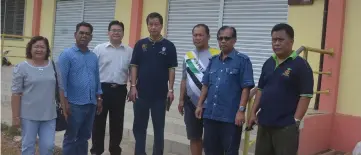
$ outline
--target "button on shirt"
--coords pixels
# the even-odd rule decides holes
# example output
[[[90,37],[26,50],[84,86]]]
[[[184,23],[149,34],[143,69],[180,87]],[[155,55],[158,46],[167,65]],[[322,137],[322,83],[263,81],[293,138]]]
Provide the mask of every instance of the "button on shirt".
[[[99,72],[98,61],[97,57],[94,53],[89,50],[85,52],[81,52],[79,48],[75,44],[73,47],[66,49],[60,54],[58,63],[62,81],[61,88],[63,89],[65,97],[67,97],[68,101],[73,104],[83,105],[86,104],[96,104],[96,95],[103,94],[100,85]]]
[[[230,123],[234,123],[236,114],[239,108],[241,98],[242,88],[253,88],[255,84],[254,85],[253,71],[251,62],[248,56],[242,54],[235,50],[234,50],[223,60],[221,59],[222,55],[213,56],[210,60],[209,64],[203,77],[202,83],[208,86],[208,92],[206,100],[204,104],[204,108],[203,117],[204,118]]]
[[[129,75],[129,67],[132,55],[132,53],[133,49],[126,45],[122,44],[118,47],[115,47],[109,42],[101,44],[100,44],[95,47],[93,51],[97,56],[99,62],[100,82],[121,84],[119,85],[127,84]]]

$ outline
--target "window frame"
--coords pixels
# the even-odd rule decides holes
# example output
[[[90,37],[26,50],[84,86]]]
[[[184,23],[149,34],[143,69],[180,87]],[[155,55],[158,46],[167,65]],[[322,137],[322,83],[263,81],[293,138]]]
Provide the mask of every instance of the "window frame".
[[[4,9],[2,9],[1,14],[1,34],[16,35],[20,36],[24,36],[25,32],[25,28],[26,8],[27,4],[26,0],[1,0],[2,5],[4,5]],[[8,9],[9,7],[8,1],[12,1],[13,5],[11,6],[15,8],[13,12],[9,12],[14,14],[12,15],[10,15],[12,24],[11,25],[16,25],[20,23],[19,21],[20,19],[22,23],[21,30],[19,27],[18,29],[14,26],[11,28],[7,28],[6,25],[10,26],[9,25],[5,23],[10,22],[6,19],[9,18],[7,7]],[[4,39],[9,40],[24,40],[24,38],[14,37],[4,37]],[[23,6],[21,5],[22,3],[23,5]],[[5,4],[2,3],[4,2]]]

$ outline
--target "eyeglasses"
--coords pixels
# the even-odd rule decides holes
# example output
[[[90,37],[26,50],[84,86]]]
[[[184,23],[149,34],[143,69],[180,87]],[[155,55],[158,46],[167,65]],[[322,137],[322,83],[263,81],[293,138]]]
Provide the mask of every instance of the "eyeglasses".
[[[222,40],[228,41],[232,39],[232,37],[225,36],[223,37],[218,37],[217,40],[220,41],[224,41]]]

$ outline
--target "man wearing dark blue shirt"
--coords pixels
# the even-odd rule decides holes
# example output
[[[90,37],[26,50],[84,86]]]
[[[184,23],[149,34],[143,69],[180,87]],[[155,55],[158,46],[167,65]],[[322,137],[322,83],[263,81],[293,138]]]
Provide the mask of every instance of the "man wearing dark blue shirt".
[[[62,85],[62,89],[60,93],[61,97],[64,101],[63,105],[64,115],[67,120],[68,125],[64,136],[63,147],[63,154],[70,155],[84,155],[88,154],[88,139],[90,139],[91,135],[94,117],[96,112],[99,114],[102,110],[102,100],[100,96],[102,92],[100,84],[99,73],[98,60],[96,55],[88,49],[88,43],[91,41],[93,28],[91,24],[84,22],[82,22],[76,25],[76,32],[73,34],[76,40],[76,44],[72,47],[65,49],[59,57],[58,63],[60,71]]]
[[[252,126],[258,118],[258,130],[257,134],[255,155],[296,155],[298,148],[299,126],[300,122],[304,116],[308,108],[309,103],[313,93],[313,73],[311,68],[307,62],[302,57],[298,56],[296,52],[292,50],[294,39],[294,32],[292,27],[286,24],[276,24],[271,31],[272,39],[272,46],[274,54],[264,63],[258,85],[259,90],[257,92],[252,110],[251,116],[248,122],[248,126]],[[255,114],[259,111],[258,116]]]
[[[164,38],[160,35],[163,25],[163,17],[158,13],[149,13],[146,20],[150,37],[139,40],[134,47],[131,63],[131,87],[129,96],[129,100],[134,101],[134,115],[133,132],[135,139],[135,155],[145,155],[145,152],[147,129],[149,117],[149,113],[151,113],[154,131],[154,138],[153,155],[162,155],[164,147],[164,138],[165,116],[166,106],[170,104],[174,100],[173,88],[175,76],[175,68],[178,65],[177,60],[176,48],[172,42]]]
[[[224,26],[219,29],[217,35],[217,39],[221,50],[221,54],[212,57],[204,74],[202,82],[203,84],[200,98],[195,113],[196,117],[201,119],[203,115],[204,129],[204,150],[206,155],[238,155],[241,138],[242,126],[245,121],[245,110],[249,97],[250,89],[254,87],[253,71],[251,62],[249,57],[235,50],[234,46],[236,42],[237,35],[235,27]]]

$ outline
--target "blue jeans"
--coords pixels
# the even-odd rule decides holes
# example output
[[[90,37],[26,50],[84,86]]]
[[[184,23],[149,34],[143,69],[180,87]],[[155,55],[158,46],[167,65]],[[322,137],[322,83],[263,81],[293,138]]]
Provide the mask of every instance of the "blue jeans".
[[[37,121],[25,119],[24,118],[21,120],[22,140],[22,155],[34,155],[35,153],[35,147],[37,136],[38,134],[39,136],[39,149],[40,155],[53,155],[54,150],[55,130],[56,121],[55,119],[47,121]]]
[[[94,118],[96,110],[96,104],[77,105],[69,103],[71,115],[69,116],[68,117],[68,121],[67,119],[68,125],[66,131],[64,135],[63,146],[63,154],[68,155],[87,155],[88,153],[88,140],[90,139],[91,135]]]
[[[146,147],[146,140],[148,123],[150,112],[151,114],[152,120],[154,132],[154,134],[153,155],[163,155],[164,143],[164,134],[165,120],[166,104],[166,100],[154,101],[149,101],[141,99],[137,99],[133,106],[134,111],[134,115],[133,132],[135,139],[135,155],[146,155],[145,149]]]

